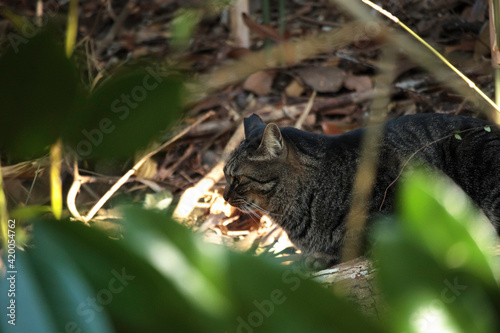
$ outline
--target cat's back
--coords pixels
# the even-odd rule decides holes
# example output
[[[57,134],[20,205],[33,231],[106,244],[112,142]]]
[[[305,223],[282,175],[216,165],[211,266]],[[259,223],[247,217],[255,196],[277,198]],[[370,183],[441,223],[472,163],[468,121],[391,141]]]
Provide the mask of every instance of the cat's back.
[[[422,114],[398,118],[387,123],[384,146],[387,151],[395,152],[400,158],[400,163],[404,164],[410,159],[422,161],[433,166],[446,174],[452,179],[483,209],[492,221],[500,221],[500,192],[498,172],[500,165],[500,131],[495,125],[483,120],[464,116],[440,114]]]
[[[281,128],[284,138],[293,145],[295,149],[305,156],[316,159],[321,159],[325,162],[332,162],[331,160],[337,160],[348,155],[357,155],[360,151],[363,136],[365,132],[364,128],[356,129],[340,135],[327,135],[308,132],[289,127]]]
[[[422,141],[428,142],[429,139],[436,140],[443,138],[444,135],[448,135],[452,133],[457,133],[466,130],[471,131],[476,129],[480,130],[492,124],[483,120],[465,116],[448,114],[417,114],[404,116],[388,121],[386,125],[386,138],[395,140],[399,140],[406,137],[407,140]]]
[[[470,117],[446,114],[418,114],[405,116],[388,121],[385,126],[384,145],[387,149],[392,150],[404,157],[408,156],[419,151],[419,156],[425,159],[428,163],[441,165],[446,162],[446,153],[457,153],[465,158],[478,153],[489,146],[500,148],[500,131],[493,125],[486,121]],[[467,154],[461,154],[461,150],[467,150]]]

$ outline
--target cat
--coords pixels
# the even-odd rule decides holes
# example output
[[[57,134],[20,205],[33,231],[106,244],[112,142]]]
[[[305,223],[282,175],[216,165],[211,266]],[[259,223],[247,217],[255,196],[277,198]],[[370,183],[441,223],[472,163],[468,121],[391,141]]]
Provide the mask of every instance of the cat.
[[[351,206],[351,192],[359,161],[362,141],[367,129],[361,128],[336,136],[310,133],[289,127],[278,127],[274,122],[267,125],[256,114],[244,119],[245,138],[229,158],[224,170],[227,184],[223,196],[228,203],[244,211],[259,210],[270,215],[287,233],[293,244],[302,251],[306,268],[313,270],[328,268],[340,262],[346,231],[345,220]],[[375,183],[368,209],[370,215],[367,224],[376,216],[393,212],[396,186],[389,186],[398,176],[407,161],[412,158],[443,172],[462,188],[483,211],[497,229],[500,225],[500,187],[497,180],[500,167],[500,131],[485,121],[469,117],[444,114],[416,114],[393,119],[383,125],[383,138],[380,143],[379,160]]]

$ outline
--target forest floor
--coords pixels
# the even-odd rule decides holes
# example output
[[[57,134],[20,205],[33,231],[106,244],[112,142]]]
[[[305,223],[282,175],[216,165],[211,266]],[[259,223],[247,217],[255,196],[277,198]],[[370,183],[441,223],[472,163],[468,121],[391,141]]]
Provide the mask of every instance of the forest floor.
[[[120,188],[92,222],[108,229],[117,227],[113,209],[124,197],[153,206],[173,200],[170,206],[174,208],[182,194],[210,175],[217,174],[213,186],[204,190],[184,218],[187,225],[202,234],[207,241],[260,255],[269,255],[286,261],[296,254],[284,234],[266,215],[246,215],[226,205],[221,195],[225,185],[219,165],[224,152],[230,150],[238,139],[234,135],[244,116],[256,113],[283,126],[298,126],[307,131],[336,135],[367,124],[373,97],[377,94],[375,82],[380,71],[385,44],[375,40],[361,39],[346,46],[312,56],[300,62],[259,71],[236,83],[229,84],[189,106],[173,130],[174,134],[189,129],[152,158],[140,171]],[[78,39],[89,60],[89,77],[96,81],[100,73],[145,58],[152,58],[167,62],[173,55],[171,27],[177,10],[202,7],[201,1],[156,0],[152,1],[120,1],[83,1],[80,5]],[[351,17],[329,1],[285,1],[285,14],[279,15],[278,2],[271,2],[269,26],[262,24],[263,12],[260,6],[252,5],[248,21],[251,33],[250,49],[238,47],[231,34],[228,9],[204,16],[185,52],[175,54],[175,62],[182,65],[181,71],[193,78],[209,74],[253,52],[287,41],[292,41],[345,27]],[[494,85],[491,65],[487,1],[438,0],[426,1],[407,0],[395,1],[382,0],[377,3],[396,16],[439,51],[488,95],[492,97]],[[442,85],[439,80],[405,55],[405,49],[396,50],[386,115],[390,118],[408,114],[437,112],[481,116],[470,100]],[[89,210],[119,178],[133,166],[133,156],[127,161],[100,161],[80,164],[80,174],[94,176],[96,181],[82,187],[75,204],[81,212]],[[10,169],[4,184],[12,207],[21,203],[45,205],[49,203],[48,171],[39,175],[34,183],[34,175]],[[37,13],[32,1],[3,1],[5,5],[32,19]],[[68,2],[54,1],[51,14],[57,19],[64,20],[68,9]],[[72,182],[73,168],[69,164],[64,170],[63,185],[67,193]],[[0,16],[0,41],[12,30],[9,22]],[[285,31],[278,33],[280,17],[285,21]],[[373,10],[372,14],[388,21]],[[388,22],[396,30],[400,30],[396,25]],[[26,202],[27,192],[31,198]]]

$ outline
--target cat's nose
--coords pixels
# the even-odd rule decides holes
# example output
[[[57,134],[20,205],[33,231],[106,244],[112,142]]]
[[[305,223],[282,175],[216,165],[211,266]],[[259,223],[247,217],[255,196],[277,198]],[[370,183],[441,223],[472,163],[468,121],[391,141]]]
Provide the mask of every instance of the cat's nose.
[[[227,185],[225,188],[223,195],[224,200],[227,201],[228,201],[229,195],[229,187],[231,186]]]

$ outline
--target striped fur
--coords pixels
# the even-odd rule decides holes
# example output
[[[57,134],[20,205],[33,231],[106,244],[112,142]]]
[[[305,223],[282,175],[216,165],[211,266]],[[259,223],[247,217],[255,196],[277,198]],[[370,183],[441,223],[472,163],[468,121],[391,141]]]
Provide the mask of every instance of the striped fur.
[[[310,269],[321,269],[339,262],[345,236],[345,219],[351,205],[351,189],[359,160],[362,138],[365,133],[364,129],[355,130],[339,136],[328,136],[310,133],[291,128],[279,128],[275,125],[265,125],[258,116],[254,115],[245,120],[245,139],[230,157],[224,170],[227,183],[224,197],[229,203],[246,211],[258,209],[269,214],[287,232],[290,239],[310,260],[305,260]],[[500,188],[498,173],[500,169],[500,131],[492,125],[489,132],[484,129],[488,124],[484,121],[468,117],[438,114],[423,114],[403,117],[387,122],[384,126],[384,134],[381,142],[376,182],[369,208],[371,217],[393,211],[395,186],[390,187],[380,212],[379,208],[384,198],[384,193],[392,181],[396,179],[404,164],[416,151],[415,159],[444,172],[462,188],[484,212],[498,230],[500,223]],[[461,131],[460,140],[453,135],[457,131]],[[424,149],[421,148],[438,140]]]

